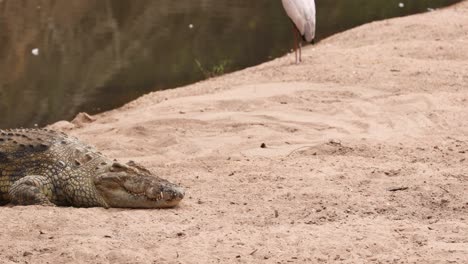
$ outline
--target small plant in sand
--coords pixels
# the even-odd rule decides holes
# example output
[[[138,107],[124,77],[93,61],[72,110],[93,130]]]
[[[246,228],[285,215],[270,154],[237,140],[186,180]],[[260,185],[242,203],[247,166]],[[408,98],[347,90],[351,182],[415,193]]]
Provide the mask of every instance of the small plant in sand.
[[[207,69],[204,67],[203,66],[199,60],[195,60],[196,65],[205,77],[205,78],[209,78],[218,76],[223,75],[226,71],[229,65],[232,64],[231,60],[228,60],[226,59],[219,62],[219,63],[212,66],[211,69]]]

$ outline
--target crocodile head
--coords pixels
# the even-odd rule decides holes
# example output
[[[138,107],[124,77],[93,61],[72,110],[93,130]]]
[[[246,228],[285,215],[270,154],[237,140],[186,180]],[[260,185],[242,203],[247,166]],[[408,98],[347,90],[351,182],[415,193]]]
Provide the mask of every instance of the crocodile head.
[[[94,178],[94,183],[97,191],[108,207],[141,208],[163,208],[174,207],[183,199],[185,192],[182,188],[166,180],[155,177],[146,169],[131,161],[125,165],[116,162],[104,172]]]

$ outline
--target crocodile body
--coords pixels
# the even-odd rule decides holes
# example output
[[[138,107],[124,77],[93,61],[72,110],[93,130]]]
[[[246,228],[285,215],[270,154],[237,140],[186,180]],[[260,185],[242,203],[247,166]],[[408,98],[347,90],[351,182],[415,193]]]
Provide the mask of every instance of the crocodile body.
[[[104,156],[93,147],[61,132],[43,129],[14,129],[10,130],[0,130],[0,204],[35,205],[50,205],[84,207],[107,207],[152,208],[172,207],[178,204],[184,195],[183,189],[163,179],[153,176],[150,171],[131,161],[125,164],[116,162]]]

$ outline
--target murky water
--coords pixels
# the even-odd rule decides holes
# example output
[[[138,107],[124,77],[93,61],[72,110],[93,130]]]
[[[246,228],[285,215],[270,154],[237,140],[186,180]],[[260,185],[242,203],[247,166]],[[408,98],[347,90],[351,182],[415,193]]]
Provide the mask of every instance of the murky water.
[[[0,0],[0,128],[37,125],[41,126],[62,119],[69,119],[81,111],[95,113],[117,107],[148,92],[176,87],[203,79],[207,76],[240,69],[260,63],[285,54],[292,46],[291,25],[284,13],[280,0],[65,0],[61,1],[49,0]],[[317,0],[318,39],[369,21],[421,12],[458,2],[454,0]]]

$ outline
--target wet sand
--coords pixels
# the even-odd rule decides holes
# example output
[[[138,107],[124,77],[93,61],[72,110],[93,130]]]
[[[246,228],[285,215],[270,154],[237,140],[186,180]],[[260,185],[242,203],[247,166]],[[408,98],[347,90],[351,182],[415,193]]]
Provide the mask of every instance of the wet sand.
[[[78,118],[73,123],[61,122],[51,125],[94,145],[107,155],[123,161],[131,159],[146,165],[158,175],[186,187],[187,195],[179,207],[167,210],[149,210],[54,208],[37,206],[1,208],[0,259],[2,263],[467,263],[468,257],[468,0],[458,5],[429,13],[371,23],[331,37],[303,50],[304,63],[295,66],[293,54],[258,66],[177,89],[148,94],[118,109],[88,118]]]

